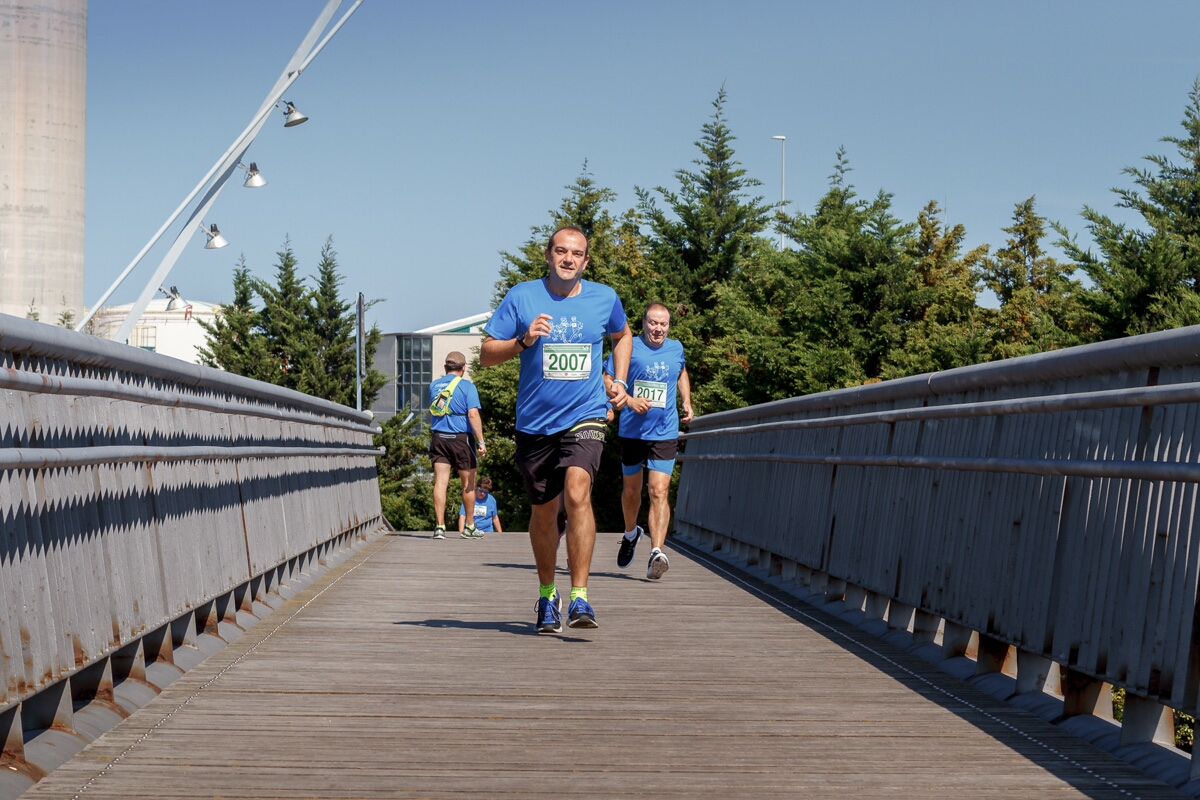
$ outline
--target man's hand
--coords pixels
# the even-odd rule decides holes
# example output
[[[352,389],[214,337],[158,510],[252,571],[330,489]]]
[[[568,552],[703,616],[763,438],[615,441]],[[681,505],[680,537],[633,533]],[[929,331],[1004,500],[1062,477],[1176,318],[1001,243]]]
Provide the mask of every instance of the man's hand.
[[[680,422],[685,424],[691,422],[694,416],[690,402],[684,401],[682,405],[684,414],[680,419]]]
[[[552,316],[548,314],[538,314],[526,333],[519,337],[522,341],[526,341],[530,339],[536,340],[537,338],[547,336],[550,334],[552,326]]]
[[[630,400],[629,396],[626,392],[624,386],[620,383],[613,381],[608,388],[607,393],[613,408],[618,411],[623,409]]]
[[[487,454],[487,450],[485,442],[479,441],[477,445],[478,453],[480,456],[484,456]]]
[[[645,398],[629,398],[626,407],[638,414],[645,414],[651,407],[650,399]]]

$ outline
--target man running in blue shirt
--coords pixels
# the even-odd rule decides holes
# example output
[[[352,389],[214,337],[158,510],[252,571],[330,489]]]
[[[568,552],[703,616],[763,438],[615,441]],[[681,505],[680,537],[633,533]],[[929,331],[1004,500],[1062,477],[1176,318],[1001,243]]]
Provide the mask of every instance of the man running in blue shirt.
[[[634,339],[628,377],[633,392],[620,416],[618,435],[621,451],[623,478],[622,506],[626,529],[617,558],[617,567],[624,568],[631,564],[637,544],[644,532],[637,522],[641,504],[643,466],[648,472],[648,492],[650,499],[648,523],[652,548],[647,568],[647,578],[657,580],[668,570],[669,562],[663,550],[670,517],[668,493],[677,450],[679,422],[688,423],[693,418],[688,377],[682,345],[678,340],[667,338],[670,325],[670,312],[664,304],[650,303],[644,314],[642,335]],[[612,381],[613,366],[605,362],[605,383]],[[677,393],[684,412],[682,421],[677,410]]]
[[[622,304],[612,288],[581,279],[589,261],[587,237],[578,227],[563,227],[551,236],[545,251],[548,273],[544,279],[525,282],[511,288],[485,326],[480,361],[483,367],[500,364],[516,356],[521,359],[516,409],[516,463],[522,474],[531,504],[530,536],[539,579],[537,632],[561,632],[561,600],[554,583],[558,534],[558,496],[563,493],[568,521],[566,536],[571,583],[569,627],[597,628],[595,613],[587,598],[587,584],[596,533],[590,491],[602,455],[606,428],[605,413],[610,400],[617,409],[626,403],[625,383],[632,343]],[[604,335],[613,340],[614,376],[612,389],[606,393],[600,365]]]
[[[498,513],[496,500],[490,493],[493,486],[491,479],[485,476],[478,478],[474,501],[474,523],[476,528],[481,534],[502,532],[501,522]],[[458,528],[461,533],[465,532],[466,514],[465,505],[460,505],[458,523]]]
[[[445,539],[445,512],[447,490],[452,469],[457,471],[462,484],[462,501],[472,521],[463,531],[462,538],[481,538],[474,524],[474,505],[475,477],[477,465],[476,449],[480,455],[487,454],[481,424],[479,395],[473,383],[464,377],[466,360],[461,352],[453,351],[447,354],[444,364],[445,375],[432,383],[429,390],[430,410],[432,417],[429,452],[434,471],[433,501],[435,509],[436,523],[433,539]]]

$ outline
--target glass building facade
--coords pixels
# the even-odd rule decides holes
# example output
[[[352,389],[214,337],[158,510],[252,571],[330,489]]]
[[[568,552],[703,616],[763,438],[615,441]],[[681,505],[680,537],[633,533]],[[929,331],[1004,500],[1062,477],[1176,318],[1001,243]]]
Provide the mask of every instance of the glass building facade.
[[[428,387],[433,377],[433,340],[431,336],[416,334],[402,334],[397,337],[396,386],[397,390],[396,403],[397,410],[406,408],[421,409],[426,405]]]

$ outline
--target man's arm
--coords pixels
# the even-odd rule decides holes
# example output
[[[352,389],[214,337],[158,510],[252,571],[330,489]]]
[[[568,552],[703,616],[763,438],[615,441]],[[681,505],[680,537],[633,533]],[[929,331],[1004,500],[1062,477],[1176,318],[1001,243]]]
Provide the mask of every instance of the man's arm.
[[[682,404],[684,415],[679,419],[683,423],[689,423],[693,418],[693,412],[690,395],[690,381],[685,366],[681,371],[678,379],[677,386],[678,391]]]
[[[469,408],[467,413],[468,421],[477,441],[477,448],[480,455],[486,455],[487,451],[482,429],[480,412],[478,408]]]
[[[614,375],[611,380],[606,381],[607,391],[614,409],[621,410],[629,400],[626,383],[632,352],[633,340],[627,323],[622,330],[611,335],[613,346],[612,354]]]
[[[540,314],[523,334],[507,340],[498,340],[487,334],[481,345],[480,354],[480,361],[481,367],[488,367],[500,364],[520,354],[521,351],[534,344],[538,338],[549,335],[552,317],[547,314]]]
[[[464,513],[460,513],[458,517],[458,530],[461,534],[465,529],[465,510]]]
[[[494,531],[498,533],[503,533],[502,529],[500,519],[497,513],[496,515],[493,515],[492,520]]]

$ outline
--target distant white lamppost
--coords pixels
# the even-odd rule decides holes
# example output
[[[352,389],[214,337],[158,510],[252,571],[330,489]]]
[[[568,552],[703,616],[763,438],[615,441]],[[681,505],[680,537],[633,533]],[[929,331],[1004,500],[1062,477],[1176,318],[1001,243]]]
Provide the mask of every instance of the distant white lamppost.
[[[785,185],[786,175],[786,136],[780,135],[775,135],[772,139],[781,141],[781,195],[780,212],[784,210],[786,199]],[[782,252],[784,248],[784,234],[781,228],[779,248]]]

